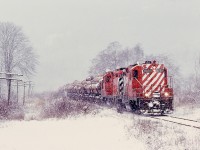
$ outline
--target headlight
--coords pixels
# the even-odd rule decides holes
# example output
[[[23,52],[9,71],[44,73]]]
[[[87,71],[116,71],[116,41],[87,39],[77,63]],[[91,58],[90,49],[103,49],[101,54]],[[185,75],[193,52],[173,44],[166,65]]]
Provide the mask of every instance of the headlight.
[[[149,94],[147,93],[145,93],[145,97],[149,97]]]
[[[158,101],[154,101],[153,103],[154,105],[159,106],[160,104],[160,102]]]
[[[166,92],[164,93],[165,97],[168,97],[170,95],[168,94],[170,93]]]
[[[153,107],[153,103],[151,102],[149,102],[148,105],[150,108]]]

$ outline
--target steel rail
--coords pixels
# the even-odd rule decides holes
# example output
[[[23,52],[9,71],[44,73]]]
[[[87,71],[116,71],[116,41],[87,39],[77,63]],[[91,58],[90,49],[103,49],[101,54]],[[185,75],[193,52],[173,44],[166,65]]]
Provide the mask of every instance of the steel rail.
[[[171,121],[173,120],[169,120],[162,118],[162,116],[159,117],[155,116],[151,116],[151,118],[159,120],[163,120],[164,121],[173,123],[185,126],[194,128],[199,129],[200,129],[200,122],[196,121],[197,120],[193,120],[182,118],[167,116],[170,118],[175,118],[181,120],[185,120],[191,122],[199,123],[199,126],[192,125],[184,123],[176,122],[175,120]]]

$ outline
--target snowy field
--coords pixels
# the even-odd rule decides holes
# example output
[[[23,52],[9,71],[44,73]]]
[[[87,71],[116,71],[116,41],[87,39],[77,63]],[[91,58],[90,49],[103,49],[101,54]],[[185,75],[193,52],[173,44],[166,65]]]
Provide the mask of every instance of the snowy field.
[[[182,117],[189,119],[191,119],[195,120],[200,121],[200,108],[194,107],[190,107],[192,106],[188,107],[184,106],[186,107],[180,107],[176,108],[175,112],[174,113],[175,116]]]
[[[135,115],[129,112],[125,112],[121,114],[117,113],[115,109],[104,108],[89,114],[82,114],[78,116],[73,116],[61,119],[47,119],[33,120],[36,118],[39,108],[32,104],[27,107],[29,111],[26,112],[25,121],[0,121],[0,150],[150,150],[200,150],[200,130],[167,122],[156,120],[148,117]],[[37,108],[32,110],[31,108]]]
[[[127,131],[124,127],[131,124],[131,120],[124,120],[119,118],[119,116],[113,117],[113,111],[104,111],[96,116],[90,115],[79,117],[59,120],[33,121],[13,121],[5,123],[0,123],[0,150],[107,150],[134,150],[132,149],[142,150],[146,149],[145,145],[135,138],[134,137],[128,138]]]

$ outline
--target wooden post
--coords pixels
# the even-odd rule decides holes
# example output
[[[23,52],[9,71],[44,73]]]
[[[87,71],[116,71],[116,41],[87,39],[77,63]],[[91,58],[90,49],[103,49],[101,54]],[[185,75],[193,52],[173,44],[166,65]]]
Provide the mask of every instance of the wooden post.
[[[1,90],[2,91],[1,85],[2,87],[1,80],[0,78],[0,100],[1,98],[1,92],[2,94]]]
[[[10,103],[11,91],[11,79],[7,79],[8,85],[8,106]]]
[[[25,91],[26,85],[24,81],[24,86],[23,99],[23,106],[25,103]]]
[[[18,79],[17,82],[17,102],[18,104],[18,100],[19,96],[18,97],[19,92],[18,89],[19,91],[18,86]]]
[[[28,98],[30,98],[30,94],[31,86],[31,81],[28,81],[28,87],[29,85],[28,90]]]

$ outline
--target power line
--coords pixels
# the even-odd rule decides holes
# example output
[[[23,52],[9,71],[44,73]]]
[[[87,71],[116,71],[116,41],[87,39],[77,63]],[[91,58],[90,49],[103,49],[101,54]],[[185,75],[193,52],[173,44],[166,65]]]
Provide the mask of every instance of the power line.
[[[8,84],[8,98],[7,96],[8,106],[10,103],[10,99],[11,91],[11,87],[12,83],[11,85],[12,82],[10,81],[16,80],[17,82],[17,86],[18,84],[18,81],[22,81],[17,78],[13,78],[13,76],[18,76],[16,77],[23,76],[22,74],[11,73],[1,72],[0,73],[1,74],[5,75],[5,77],[0,77],[0,79],[4,79],[7,80]],[[17,103],[18,101],[18,86],[17,87]]]

